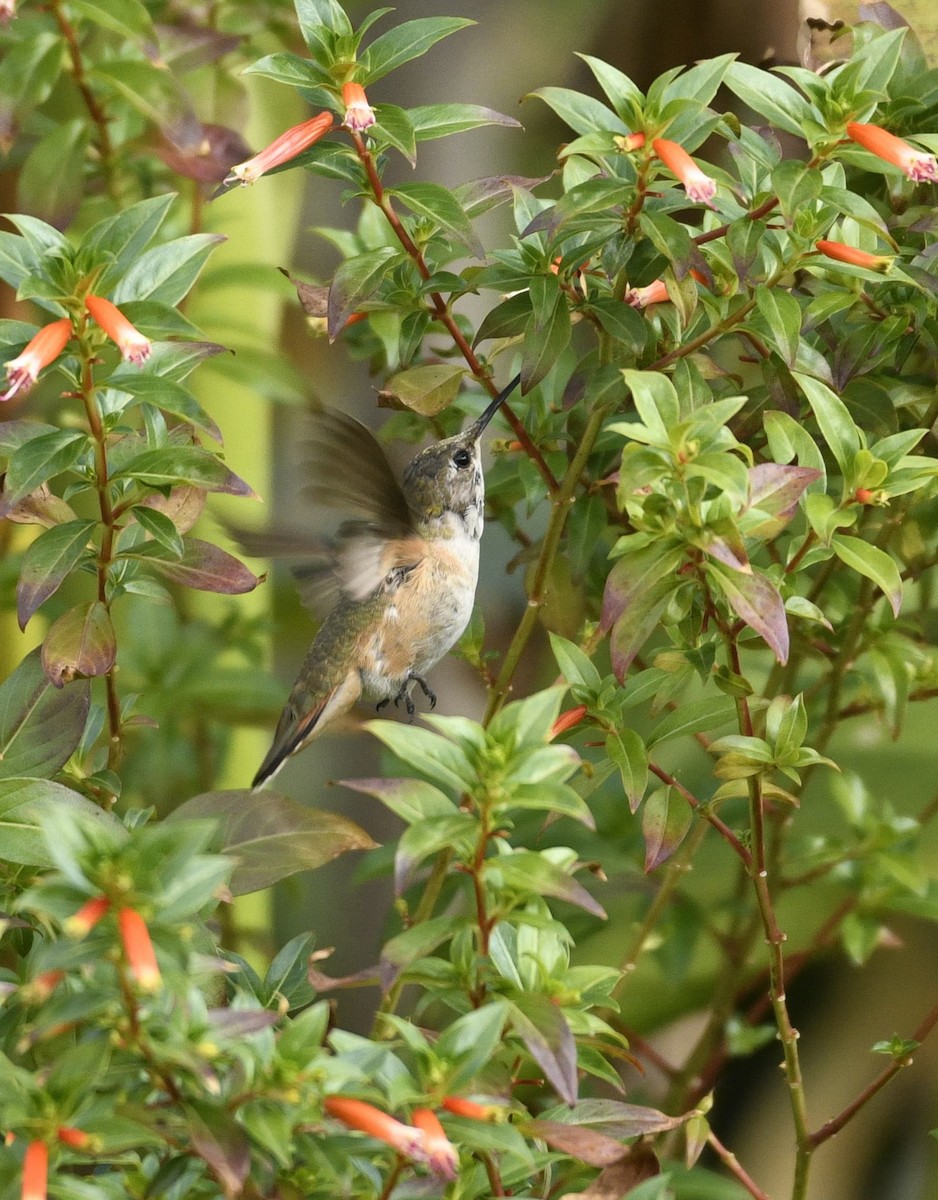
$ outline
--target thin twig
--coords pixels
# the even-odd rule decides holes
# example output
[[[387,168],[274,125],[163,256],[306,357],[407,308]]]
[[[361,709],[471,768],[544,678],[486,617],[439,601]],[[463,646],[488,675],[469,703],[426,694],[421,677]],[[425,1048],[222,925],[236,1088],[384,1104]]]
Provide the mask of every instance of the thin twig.
[[[739,1162],[735,1154],[724,1145],[711,1130],[708,1134],[708,1143],[726,1167],[755,1200],[770,1200],[769,1195],[755,1183]]]

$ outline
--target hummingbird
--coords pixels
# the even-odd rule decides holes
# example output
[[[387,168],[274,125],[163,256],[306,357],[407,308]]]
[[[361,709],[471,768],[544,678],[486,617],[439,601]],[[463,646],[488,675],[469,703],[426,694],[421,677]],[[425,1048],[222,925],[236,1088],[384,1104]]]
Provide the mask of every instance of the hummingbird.
[[[423,449],[409,464],[399,485],[380,445],[367,427],[341,412],[329,409],[313,416],[310,468],[314,483],[306,490],[313,500],[348,514],[328,548],[328,558],[296,572],[303,599],[331,601],[330,609],[312,644],[282,712],[270,748],[251,784],[256,789],[272,778],[290,756],[299,751],[362,698],[376,703],[379,711],[391,701],[404,704],[411,721],[416,710],[410,691],[417,684],[433,709],[437,699],[424,676],[458,640],[470,620],[476,588],[484,517],[484,482],[479,439],[491,419],[521,378],[514,378],[466,430]]]

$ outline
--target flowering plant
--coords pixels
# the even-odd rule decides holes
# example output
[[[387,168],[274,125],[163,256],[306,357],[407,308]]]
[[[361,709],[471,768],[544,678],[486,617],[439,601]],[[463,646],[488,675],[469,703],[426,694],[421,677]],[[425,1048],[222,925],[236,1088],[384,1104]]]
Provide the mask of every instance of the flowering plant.
[[[905,754],[938,687],[933,641],[936,526],[936,76],[909,28],[858,24],[850,58],[827,71],[758,69],[728,54],[664,73],[644,92],[615,66],[583,54],[601,96],[546,85],[532,92],[567,128],[539,178],[500,173],[450,186],[395,175],[430,140],[519,122],[475,103],[395,104],[391,75],[470,22],[426,16],[375,32],[381,9],[356,28],[337,0],[217,7],[224,19],[164,26],[157,3],[52,4],[8,13],[6,98],[22,129],[21,212],[0,235],[0,274],[30,319],[0,321],[6,380],[0,437],[5,600],[34,649],[9,634],[0,702],[2,861],[0,1197],[312,1197],[568,1195],[768,1199],[768,1188],[724,1136],[721,1084],[733,1063],[771,1044],[782,1061],[791,1157],[783,1166],[791,1200],[807,1200],[815,1157],[904,1069],[938,1022],[938,1007],[874,1050],[888,1060],[820,1123],[807,1045],[798,1032],[798,976],[822,957],[845,974],[898,947],[893,921],[938,919],[936,884],[923,847],[938,806],[907,782],[874,788],[851,730],[885,731]],[[244,786],[234,729],[275,715],[283,689],[261,669],[263,625],[244,607],[262,579],[199,529],[209,499],[254,499],[221,446],[254,404],[238,386],[297,397],[303,382],[244,331],[242,292],[233,363],[215,338],[212,286],[259,277],[255,266],[207,270],[233,206],[283,185],[289,171],[364,201],[350,229],[320,228],[341,257],[325,282],[297,284],[298,301],[341,350],[370,363],[401,436],[448,435],[461,426],[460,386],[498,396],[500,379],[521,373],[487,477],[489,514],[517,544],[526,595],[501,647],[474,620],[460,647],[486,695],[483,719],[431,713],[421,725],[375,720],[367,730],[386,753],[379,773],[344,782],[399,822],[388,850],[348,817]],[[353,850],[392,885],[395,904],[377,962],[333,978],[308,931],[259,954],[233,902]],[[297,106],[257,154],[203,109],[203,68],[224,88],[227,20],[244,29],[238,54],[289,44],[252,62],[249,75],[281,85]],[[371,988],[370,1034],[344,1029],[330,1001],[348,988]],[[705,1014],[673,1060],[652,1042],[662,1024]],[[751,124],[712,106],[722,87],[756,117]],[[476,222],[494,211],[509,230],[487,245]],[[537,659],[548,687],[523,688],[520,667]],[[223,408],[197,382],[212,370]],[[52,156],[65,182],[47,187]]]

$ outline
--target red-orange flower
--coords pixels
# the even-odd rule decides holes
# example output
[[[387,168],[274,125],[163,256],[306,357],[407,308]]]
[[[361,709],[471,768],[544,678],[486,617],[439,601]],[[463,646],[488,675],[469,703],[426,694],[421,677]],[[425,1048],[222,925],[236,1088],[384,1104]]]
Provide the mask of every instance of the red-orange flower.
[[[142,916],[133,908],[121,908],[118,913],[118,925],[125,956],[137,985],[143,990],[154,991],[161,985],[161,976],[147,925]]]
[[[21,1200],[46,1200],[48,1175],[48,1148],[45,1142],[33,1139],[28,1145],[24,1156],[21,1195]]]
[[[893,261],[893,257],[886,255],[877,255],[849,245],[834,241],[820,240],[816,242],[816,247],[822,254],[831,259],[855,266],[881,272],[888,270]]]
[[[412,1123],[423,1133],[428,1165],[433,1173],[449,1180],[455,1179],[458,1162],[458,1153],[455,1147],[448,1139],[437,1116],[428,1108],[417,1108],[412,1111]]]
[[[716,181],[702,170],[685,150],[675,142],[662,138],[656,138],[653,142],[653,149],[664,164],[678,179],[684,187],[689,199],[712,206],[712,201],[716,191]]]
[[[239,182],[244,185],[252,183],[269,170],[292,160],[324,136],[333,127],[334,119],[331,113],[324,111],[316,116],[289,129],[280,135],[264,149],[246,161],[234,166],[226,178],[226,183]]]
[[[342,88],[342,96],[346,109],[343,123],[347,128],[361,132],[375,124],[376,118],[374,111],[368,102],[366,94],[361,84],[353,82],[346,82]]]
[[[77,1128],[64,1126],[57,1129],[56,1135],[59,1142],[73,1149],[84,1150],[89,1148],[95,1140],[91,1135]]]
[[[631,306],[637,308],[644,308],[652,304],[667,302],[670,298],[664,281],[659,279],[644,287],[630,288],[626,291],[624,299]]]
[[[464,1097],[452,1096],[447,1096],[442,1099],[442,1106],[446,1111],[465,1118],[485,1121],[490,1119],[493,1110],[489,1107]]]
[[[64,970],[58,969],[52,969],[41,973],[33,979],[20,987],[19,994],[22,1002],[26,1004],[40,1004],[45,1002],[65,976]]]
[[[71,916],[65,920],[64,925],[65,932],[76,938],[83,937],[106,915],[110,908],[110,900],[103,896],[97,896],[87,901]]]
[[[912,145],[875,124],[850,122],[845,129],[850,138],[875,155],[899,168],[914,182],[938,182],[938,163],[935,156],[916,149]]]
[[[67,317],[46,325],[36,333],[20,354],[6,363],[8,388],[0,397],[0,401],[10,400],[18,393],[27,391],[33,386],[41,370],[52,363],[64,349],[72,334],[72,323]]]
[[[412,1160],[425,1163],[429,1159],[422,1130],[402,1123],[368,1102],[349,1097],[332,1095],[325,1098],[324,1107],[329,1114],[350,1128],[363,1132],[389,1145],[399,1153]]]
[[[627,135],[619,135],[614,138],[615,146],[622,152],[629,153],[641,148],[645,145],[646,139],[646,135],[642,132],[635,132]]]
[[[587,712],[587,705],[580,704],[560,714],[553,724],[547,739],[552,740],[575,727],[580,723]]]
[[[149,358],[152,348],[151,341],[137,329],[111,301],[93,294],[88,294],[85,299],[85,307],[96,322],[119,348],[124,359],[136,365],[141,365]]]

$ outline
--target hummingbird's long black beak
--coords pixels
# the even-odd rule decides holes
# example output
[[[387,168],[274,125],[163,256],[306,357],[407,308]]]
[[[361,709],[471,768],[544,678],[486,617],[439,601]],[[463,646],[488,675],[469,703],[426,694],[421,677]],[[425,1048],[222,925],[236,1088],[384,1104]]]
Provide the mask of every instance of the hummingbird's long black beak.
[[[477,441],[481,436],[487,425],[512,391],[518,386],[521,378],[520,374],[513,378],[501,392],[492,401],[478,418],[466,431],[466,435]]]

